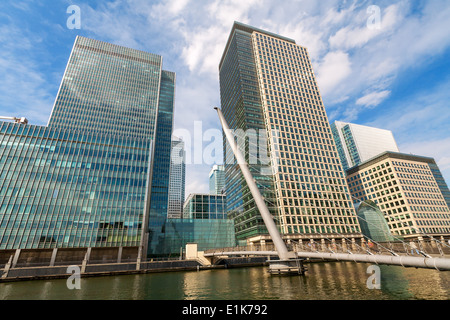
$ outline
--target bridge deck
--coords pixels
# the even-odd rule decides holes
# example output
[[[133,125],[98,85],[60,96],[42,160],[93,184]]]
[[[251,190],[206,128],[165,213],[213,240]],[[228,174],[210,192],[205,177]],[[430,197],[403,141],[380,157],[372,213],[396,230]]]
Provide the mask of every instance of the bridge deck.
[[[396,265],[406,267],[410,267],[436,269],[440,271],[445,271],[450,270],[450,248],[429,242],[423,242],[417,247],[421,250],[412,250],[402,243],[381,243],[371,250],[367,247],[359,246],[351,248],[337,247],[332,248],[329,244],[325,245],[312,246],[306,245],[294,245],[290,247],[290,258],[319,259],[341,261],[347,261],[359,263],[372,263],[386,265]],[[278,256],[277,252],[273,246],[268,245],[266,246],[256,246],[228,248],[209,250],[204,253],[204,257],[243,256]]]

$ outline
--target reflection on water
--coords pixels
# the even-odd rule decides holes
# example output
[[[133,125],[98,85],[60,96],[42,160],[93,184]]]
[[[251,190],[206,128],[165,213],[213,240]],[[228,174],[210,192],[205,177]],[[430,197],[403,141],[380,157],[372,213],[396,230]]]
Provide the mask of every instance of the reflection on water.
[[[381,290],[368,289],[366,283],[369,276],[366,269],[371,265],[346,262],[337,263],[318,263],[308,264],[308,271],[305,276],[279,277],[269,275],[265,267],[235,269],[225,269],[195,272],[180,272],[93,278],[81,278],[81,290],[68,290],[65,280],[22,282],[0,284],[0,299],[55,300],[94,300],[98,299],[109,300],[382,300],[430,299],[450,300],[450,272],[440,272],[433,270],[397,267],[393,266],[380,266],[381,274]]]

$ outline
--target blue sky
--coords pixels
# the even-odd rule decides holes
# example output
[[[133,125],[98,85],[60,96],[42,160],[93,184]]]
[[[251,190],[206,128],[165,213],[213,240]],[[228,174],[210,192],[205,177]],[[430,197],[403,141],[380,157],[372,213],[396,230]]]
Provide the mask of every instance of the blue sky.
[[[8,116],[26,116],[32,124],[46,125],[76,36],[80,35],[162,55],[165,69],[177,73],[175,128],[193,131],[194,123],[200,121],[204,130],[221,128],[213,106],[220,106],[218,65],[234,20],[291,38],[308,49],[330,121],[340,120],[392,130],[401,152],[432,157],[436,159],[446,180],[450,183],[450,2],[446,0],[348,1],[318,0],[225,0],[221,1],[183,0],[154,1],[142,0],[128,0],[92,1],[37,0],[19,1],[5,0],[0,2],[0,114]],[[188,165],[186,192],[207,192],[210,165]],[[67,7],[77,5],[81,10],[81,30],[69,29]],[[380,8],[380,29],[368,28],[367,21],[373,16],[366,10],[374,5]]]

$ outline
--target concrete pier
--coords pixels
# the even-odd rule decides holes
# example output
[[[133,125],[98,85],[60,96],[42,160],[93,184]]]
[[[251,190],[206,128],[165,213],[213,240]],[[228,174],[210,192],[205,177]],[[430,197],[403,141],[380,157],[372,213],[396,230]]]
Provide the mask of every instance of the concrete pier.
[[[303,275],[307,270],[303,263],[304,259],[290,259],[288,260],[268,260],[269,266],[268,272],[272,275]]]

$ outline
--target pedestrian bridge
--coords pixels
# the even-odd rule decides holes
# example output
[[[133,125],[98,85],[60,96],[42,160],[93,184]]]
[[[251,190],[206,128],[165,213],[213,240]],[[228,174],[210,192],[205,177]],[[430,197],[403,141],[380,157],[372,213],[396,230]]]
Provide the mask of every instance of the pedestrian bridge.
[[[450,248],[443,239],[437,239],[432,236],[423,234],[419,239],[430,239],[430,244],[438,249],[439,255],[433,256],[425,250],[423,241],[407,243],[400,239],[399,243],[374,243],[372,239],[361,234],[363,238],[358,245],[354,239],[349,239],[343,234],[337,235],[343,239],[342,245],[338,244],[335,239],[329,239],[327,234],[320,234],[321,239],[319,244],[311,240],[305,245],[300,241],[293,244],[285,242],[276,225],[264,199],[261,194],[260,189],[253,177],[250,168],[236,142],[235,137],[228,124],[221,110],[215,107],[227,140],[235,156],[236,160],[270,236],[274,247],[272,251],[262,246],[259,250],[252,247],[242,250],[234,248],[230,250],[223,249],[203,253],[204,258],[217,258],[231,256],[259,256],[278,256],[280,260],[269,260],[269,272],[279,274],[304,273],[303,261],[307,259],[317,259],[341,261],[352,261],[358,263],[370,263],[390,265],[397,265],[405,267],[432,268],[441,271],[450,271],[450,259],[444,256],[444,248]],[[326,239],[331,241],[326,246]],[[417,229],[418,234],[422,233]],[[400,248],[395,248],[400,245]]]
[[[371,263],[381,265],[395,265],[405,267],[409,267],[435,269],[439,271],[446,271],[450,270],[450,248],[444,243],[436,240],[434,241],[419,241],[415,242],[417,249],[411,248],[411,244],[404,242],[377,243],[373,248],[369,248],[366,243],[353,243],[349,246],[323,243],[318,245],[308,243],[308,245],[296,244],[287,245],[290,250],[290,258],[294,261],[298,259],[307,260],[344,261],[359,263]],[[216,261],[229,257],[242,257],[257,256],[278,257],[278,253],[273,245],[266,245],[264,246],[257,246],[237,247],[208,250],[203,253],[203,257]]]

